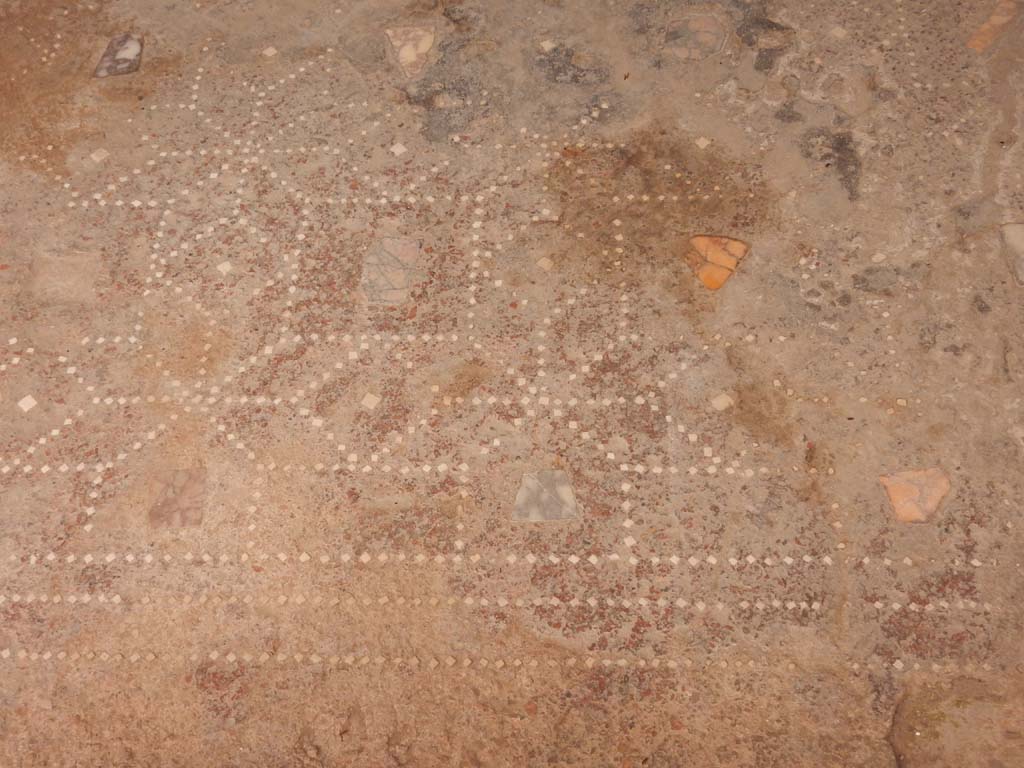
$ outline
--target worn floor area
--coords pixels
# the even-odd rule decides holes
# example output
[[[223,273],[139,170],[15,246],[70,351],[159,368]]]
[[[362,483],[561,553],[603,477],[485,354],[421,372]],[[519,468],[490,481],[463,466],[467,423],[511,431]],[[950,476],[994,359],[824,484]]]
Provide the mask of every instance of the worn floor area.
[[[1010,0],[431,1],[209,0],[203,2],[2,0],[0,14],[0,766],[773,766],[1018,768],[1024,764],[1024,615],[1021,610],[1024,472],[1024,4]]]

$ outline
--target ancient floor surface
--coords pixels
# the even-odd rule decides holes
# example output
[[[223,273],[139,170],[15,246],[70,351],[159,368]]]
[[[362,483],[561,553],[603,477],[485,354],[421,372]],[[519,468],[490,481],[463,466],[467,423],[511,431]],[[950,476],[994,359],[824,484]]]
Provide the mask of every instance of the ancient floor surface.
[[[1024,519],[1024,3],[1007,0],[434,1],[208,0],[201,2],[0,0],[0,766],[481,766],[1024,767]]]

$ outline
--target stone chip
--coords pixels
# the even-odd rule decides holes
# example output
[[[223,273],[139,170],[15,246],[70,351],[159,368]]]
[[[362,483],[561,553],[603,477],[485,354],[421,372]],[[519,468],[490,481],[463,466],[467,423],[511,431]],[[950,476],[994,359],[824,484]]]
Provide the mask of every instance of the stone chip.
[[[714,409],[720,411],[724,411],[734,405],[734,401],[732,397],[723,392],[711,399],[711,404]]]
[[[516,521],[539,522],[574,519],[578,517],[578,508],[573,488],[566,472],[559,470],[541,470],[536,472],[524,474],[521,484],[516,496],[512,518]]]
[[[369,303],[377,305],[400,305],[407,301],[415,288],[425,280],[427,276],[422,264],[423,254],[423,244],[418,240],[408,238],[386,237],[380,239],[371,249],[364,258],[360,287],[364,296]]]
[[[157,479],[159,494],[155,504],[149,508],[148,516],[150,525],[154,527],[178,527],[197,526],[202,523],[206,499],[208,474],[206,467],[201,463],[192,467],[165,471]]]
[[[943,499],[951,488],[949,480],[945,473],[938,467],[921,470],[908,470],[878,478],[888,494],[894,517],[901,522],[914,523],[926,522],[933,517]]]
[[[143,37],[130,33],[125,33],[112,38],[109,42],[94,72],[94,77],[101,78],[132,73],[140,68],[143,49]]]
[[[435,36],[433,30],[425,27],[398,27],[384,30],[395,53],[399,64],[406,76],[412,77],[421,73],[425,67],[429,51],[433,47]]]

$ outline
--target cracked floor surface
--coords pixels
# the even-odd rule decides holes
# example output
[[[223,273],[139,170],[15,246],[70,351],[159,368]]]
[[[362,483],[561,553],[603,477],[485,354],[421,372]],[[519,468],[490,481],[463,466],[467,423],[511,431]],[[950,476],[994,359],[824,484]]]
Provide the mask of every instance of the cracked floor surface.
[[[9,0],[0,5],[0,317],[0,763],[6,766],[1019,766],[1024,764],[1020,504],[1024,450],[1024,159],[1021,147],[1024,9],[1012,0],[859,2],[473,2],[60,2]]]

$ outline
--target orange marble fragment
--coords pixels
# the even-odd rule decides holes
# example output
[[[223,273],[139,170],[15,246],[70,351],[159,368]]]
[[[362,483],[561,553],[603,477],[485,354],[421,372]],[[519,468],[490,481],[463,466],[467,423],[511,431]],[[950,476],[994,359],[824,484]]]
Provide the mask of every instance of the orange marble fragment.
[[[967,42],[967,47],[979,53],[983,52],[1002,34],[1004,30],[1013,20],[1017,11],[1017,2],[1013,0],[999,0],[989,17],[974,33]]]
[[[749,245],[743,241],[723,236],[707,235],[698,235],[690,238],[690,251],[685,255],[688,262],[694,270],[698,278],[710,290],[719,290],[732,275],[749,250]]]
[[[710,290],[718,290],[729,278],[733,274],[732,270],[720,265],[712,263],[705,263],[698,268],[697,272],[697,276],[705,286]]]
[[[930,468],[923,470],[913,470],[900,472],[878,478],[888,494],[894,516],[898,521],[911,523],[926,522],[931,518],[950,489],[949,479],[941,469]]]

